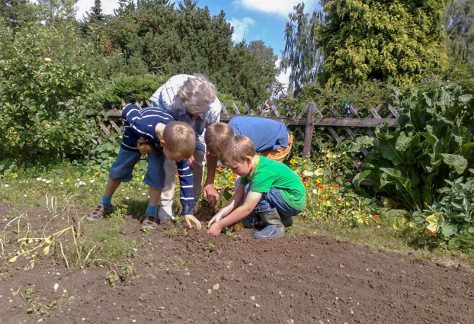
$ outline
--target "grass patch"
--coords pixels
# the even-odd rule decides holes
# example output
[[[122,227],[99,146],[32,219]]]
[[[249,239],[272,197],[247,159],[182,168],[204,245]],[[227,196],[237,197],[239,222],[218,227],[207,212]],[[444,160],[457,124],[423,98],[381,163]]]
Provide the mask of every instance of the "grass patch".
[[[81,245],[83,252],[90,251],[89,256],[90,262],[98,263],[109,262],[122,261],[133,257],[137,249],[137,242],[128,235],[122,231],[126,221],[124,217],[125,209],[119,208],[111,215],[105,219],[92,223],[88,223],[84,225],[84,234],[82,238]]]
[[[142,162],[136,169],[134,178],[129,183],[122,183],[114,195],[113,203],[116,208],[115,212],[107,219],[92,223],[87,223],[81,218],[97,204],[107,181],[108,171],[101,168],[64,163],[55,166],[8,170],[0,176],[0,212],[2,213],[0,233],[0,256],[5,262],[2,268],[8,268],[8,260],[21,251],[38,247],[35,251],[21,255],[34,265],[34,258],[54,255],[59,260],[83,267],[92,263],[124,261],[133,257],[139,243],[123,232],[126,214],[138,220],[142,216],[147,204],[148,196],[148,187],[142,182],[145,170]],[[288,235],[317,235],[330,237],[375,249],[406,253],[411,252],[420,257],[435,260],[453,260],[474,265],[474,252],[467,253],[439,248],[434,250],[415,248],[409,244],[410,238],[407,234],[397,228],[397,223],[406,216],[406,211],[380,209],[380,219],[369,218],[370,222],[351,222],[357,226],[352,228],[347,222],[337,218],[323,219],[309,215],[305,218],[296,216],[294,226],[288,230]],[[166,232],[169,237],[185,236],[189,235],[187,228],[177,226]],[[6,224],[16,219],[22,219],[19,223],[15,221],[5,228]],[[51,237],[56,232],[67,229],[59,235]]]

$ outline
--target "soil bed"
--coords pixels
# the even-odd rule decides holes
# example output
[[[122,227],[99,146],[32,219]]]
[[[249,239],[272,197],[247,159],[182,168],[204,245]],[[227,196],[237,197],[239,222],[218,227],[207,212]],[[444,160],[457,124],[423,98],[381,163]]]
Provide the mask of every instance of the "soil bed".
[[[210,237],[204,232],[177,230],[171,225],[161,225],[158,230],[148,233],[139,232],[137,220],[129,216],[123,232],[139,240],[142,247],[131,261],[134,274],[112,287],[106,282],[106,274],[114,265],[67,271],[63,265],[54,266],[52,262],[41,261],[31,270],[14,269],[3,274],[0,280],[0,323],[28,323],[41,321],[47,323],[249,323],[257,322],[274,323],[472,323],[474,319],[474,273],[471,268],[462,265],[448,266],[418,259],[414,256],[376,251],[323,237],[302,237],[288,236],[282,239],[259,241],[252,239],[250,230],[243,229],[230,236]],[[42,306],[49,305],[41,315],[38,311]],[[29,287],[33,292],[30,296],[25,293]]]

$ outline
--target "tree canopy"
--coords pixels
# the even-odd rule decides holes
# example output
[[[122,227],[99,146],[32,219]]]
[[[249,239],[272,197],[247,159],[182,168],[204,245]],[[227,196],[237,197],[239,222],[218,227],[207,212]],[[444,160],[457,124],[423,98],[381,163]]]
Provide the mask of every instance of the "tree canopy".
[[[331,84],[358,82],[370,79],[376,79],[384,81],[391,80],[397,84],[404,84],[423,79],[447,68],[447,53],[444,41],[444,32],[442,18],[445,4],[445,0],[421,0],[417,1],[405,0],[386,1],[372,0],[321,0],[325,14],[325,23],[319,29],[320,44],[325,56],[324,69],[324,79]]]

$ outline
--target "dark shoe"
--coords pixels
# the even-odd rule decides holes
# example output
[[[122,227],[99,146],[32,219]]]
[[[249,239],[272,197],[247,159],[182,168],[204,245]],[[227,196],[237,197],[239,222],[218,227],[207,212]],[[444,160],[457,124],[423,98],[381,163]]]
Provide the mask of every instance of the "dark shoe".
[[[154,229],[159,225],[158,223],[158,219],[151,215],[148,215],[146,214],[143,219],[141,226],[141,230],[144,232],[147,232]]]
[[[293,219],[290,215],[289,217],[281,217],[282,224],[283,224],[285,228],[290,227],[293,225]]]
[[[285,229],[284,226],[280,225],[267,225],[266,227],[259,231],[254,231],[252,235],[255,239],[266,239],[284,237],[285,233]]]
[[[106,216],[112,213],[113,209],[113,206],[111,205],[104,205],[103,203],[99,203],[93,212],[91,212],[87,217],[86,215],[86,220],[91,221],[96,221],[100,219],[102,219]]]

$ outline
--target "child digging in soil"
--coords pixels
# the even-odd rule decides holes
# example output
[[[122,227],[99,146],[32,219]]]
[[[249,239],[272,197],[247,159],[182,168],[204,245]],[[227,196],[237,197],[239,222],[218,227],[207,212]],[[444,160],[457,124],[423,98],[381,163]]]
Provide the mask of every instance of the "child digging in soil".
[[[306,203],[305,188],[299,177],[286,164],[257,155],[256,150],[252,142],[248,137],[239,135],[231,139],[222,152],[222,163],[242,178],[228,204],[221,209],[208,223],[208,233],[214,236],[218,236],[224,228],[244,219],[244,226],[257,228],[253,233],[253,237],[257,239],[263,239],[281,237],[285,236],[285,227],[292,225],[292,217],[300,213],[305,207]]]
[[[187,224],[191,228],[193,222],[199,230],[202,224],[192,215],[194,206],[193,176],[188,159],[192,156],[195,148],[195,132],[189,125],[183,122],[177,122],[166,110],[156,107],[141,109],[136,104],[128,104],[123,108],[122,115],[124,126],[124,133],[117,158],[111,168],[106,186],[101,201],[93,212],[85,218],[90,221],[97,221],[112,212],[112,196],[120,184],[131,179],[134,166],[139,160],[142,154],[147,154],[148,166],[144,181],[149,187],[149,202],[142,223],[142,230],[154,229],[159,223],[171,221],[171,218],[156,218],[156,206],[163,188],[165,175],[163,167],[166,158],[176,161],[179,176],[182,208],[182,213]]]
[[[208,155],[214,157],[217,161],[222,154],[223,149],[229,145],[229,141],[236,135],[242,135],[246,136],[252,141],[257,153],[273,160],[282,161],[288,155],[291,150],[292,144],[292,137],[288,132],[286,125],[278,121],[267,118],[243,116],[238,116],[231,119],[228,124],[222,123],[215,123],[207,127],[204,138],[207,147]],[[211,206],[217,203],[216,195],[210,195],[206,197]],[[214,192],[213,182],[215,175],[215,168],[214,173],[206,177],[211,180],[207,186],[212,186]]]

